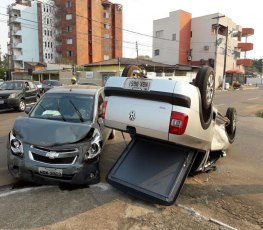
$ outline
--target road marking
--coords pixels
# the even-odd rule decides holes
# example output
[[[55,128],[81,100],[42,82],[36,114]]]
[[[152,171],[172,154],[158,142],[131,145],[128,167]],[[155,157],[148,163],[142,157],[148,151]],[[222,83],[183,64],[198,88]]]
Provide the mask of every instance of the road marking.
[[[55,186],[42,186],[38,187],[32,187],[20,189],[14,190],[12,190],[8,192],[2,193],[0,194],[0,198],[5,197],[16,194],[23,193],[36,190],[44,189],[53,187]]]
[[[214,223],[231,230],[237,230],[237,229],[222,222],[218,220],[212,218],[208,218],[202,215],[198,212],[192,208],[190,208],[186,206],[179,204],[177,204],[177,206],[183,209],[184,209],[190,213],[190,214],[200,218],[206,221],[210,221],[210,222]]]
[[[217,107],[226,105],[224,104],[219,104],[214,106],[216,106]]]
[[[105,183],[100,183],[92,185],[89,187],[95,187],[96,189],[96,187],[101,189],[103,192],[111,189],[111,186],[109,184]]]
[[[254,100],[258,99],[260,97],[257,97],[253,98],[247,99],[247,101]]]

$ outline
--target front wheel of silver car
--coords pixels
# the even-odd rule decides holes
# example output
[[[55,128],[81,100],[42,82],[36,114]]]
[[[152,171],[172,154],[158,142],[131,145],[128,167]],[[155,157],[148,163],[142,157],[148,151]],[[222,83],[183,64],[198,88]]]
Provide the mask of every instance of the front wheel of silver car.
[[[20,99],[19,104],[17,110],[17,111],[21,112],[25,111],[26,105],[24,100],[22,99]]]

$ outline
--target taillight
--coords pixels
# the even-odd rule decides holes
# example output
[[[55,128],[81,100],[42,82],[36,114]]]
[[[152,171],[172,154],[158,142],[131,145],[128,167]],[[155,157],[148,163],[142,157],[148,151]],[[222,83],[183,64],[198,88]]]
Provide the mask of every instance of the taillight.
[[[188,115],[181,113],[172,111],[170,120],[169,133],[179,135],[185,134],[184,133],[187,126],[188,120]]]
[[[102,118],[105,119],[106,112],[107,102],[108,101],[104,101],[103,103],[102,112]]]

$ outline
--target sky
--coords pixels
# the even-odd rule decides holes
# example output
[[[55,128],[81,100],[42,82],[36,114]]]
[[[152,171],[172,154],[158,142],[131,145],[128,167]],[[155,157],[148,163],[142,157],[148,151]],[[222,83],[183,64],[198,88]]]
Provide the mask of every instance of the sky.
[[[262,24],[263,20],[263,15],[259,0],[242,1],[238,0],[222,0],[218,1],[204,0],[154,0],[110,0],[114,3],[118,3],[123,5],[123,56],[132,58],[136,56],[136,42],[138,42],[138,49],[139,55],[147,55],[152,56],[152,51],[151,47],[152,41],[151,35],[152,35],[153,20],[168,17],[170,12],[175,11],[180,9],[188,12],[192,14],[192,18],[215,13],[221,13],[232,19],[235,23],[244,27],[249,27],[254,28],[255,34],[248,38],[248,42],[254,43],[254,50],[247,52],[247,58],[258,59],[263,57],[263,28]],[[7,24],[3,21],[7,18],[0,14],[0,42],[2,53],[6,53],[6,44],[8,40],[8,35]],[[15,0],[0,0],[0,13],[5,14],[7,5],[13,3]],[[150,36],[139,35],[135,33],[146,34]],[[126,30],[136,32],[136,33],[127,32]]]

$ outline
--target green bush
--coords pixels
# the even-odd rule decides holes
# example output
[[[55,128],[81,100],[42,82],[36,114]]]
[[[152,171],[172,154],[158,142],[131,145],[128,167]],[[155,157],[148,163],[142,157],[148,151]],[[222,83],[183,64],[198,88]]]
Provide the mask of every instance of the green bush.
[[[257,116],[263,118],[263,110],[259,111],[256,113]]]

